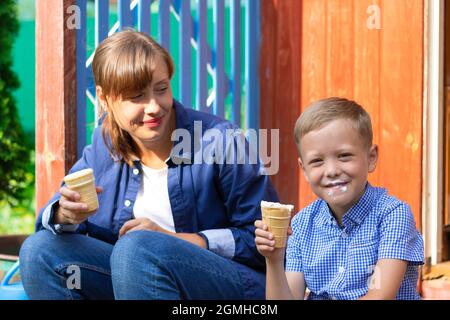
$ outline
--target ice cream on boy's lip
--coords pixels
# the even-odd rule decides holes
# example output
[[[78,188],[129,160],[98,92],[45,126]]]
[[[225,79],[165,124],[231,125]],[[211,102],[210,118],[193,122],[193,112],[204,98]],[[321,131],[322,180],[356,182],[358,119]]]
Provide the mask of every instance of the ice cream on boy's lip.
[[[78,171],[65,176],[63,180],[68,188],[79,193],[80,194],[80,198],[79,202],[86,203],[88,207],[88,212],[96,211],[99,207],[97,193],[95,187],[95,180],[92,168],[82,170]]]
[[[291,205],[286,205],[274,202],[261,201],[262,221],[267,225],[269,230],[274,236],[275,244],[275,248],[283,248],[286,246],[287,236],[287,232],[289,225],[291,216],[291,212],[295,206]]]

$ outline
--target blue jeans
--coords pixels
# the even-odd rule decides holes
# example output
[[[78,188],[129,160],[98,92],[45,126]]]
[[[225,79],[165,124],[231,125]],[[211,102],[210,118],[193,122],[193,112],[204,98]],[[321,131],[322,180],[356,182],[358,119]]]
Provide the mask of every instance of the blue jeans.
[[[265,275],[178,238],[157,232],[147,231],[137,231],[129,232],[112,245],[84,235],[69,233],[55,235],[43,229],[26,239],[20,250],[20,264],[22,281],[26,292],[31,299],[162,299],[166,300],[185,299],[264,299],[265,285]],[[239,271],[242,267],[257,275],[258,283],[249,284],[258,287],[258,296],[249,297],[245,295],[243,281]],[[78,283],[75,278],[78,272]]]

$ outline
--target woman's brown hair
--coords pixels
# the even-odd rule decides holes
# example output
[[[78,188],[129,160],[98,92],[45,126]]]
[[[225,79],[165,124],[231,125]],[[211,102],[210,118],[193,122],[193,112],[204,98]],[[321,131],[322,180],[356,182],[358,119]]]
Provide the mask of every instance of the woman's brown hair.
[[[166,63],[170,80],[174,72],[173,60],[168,52],[147,34],[130,29],[113,34],[107,38],[97,47],[92,64],[92,69],[96,86],[100,86],[106,101],[114,101],[130,95],[143,89],[152,82],[152,76],[156,66],[156,57],[161,56]],[[128,165],[132,166],[133,157],[139,157],[140,153],[136,144],[128,132],[121,129],[114,118],[112,108],[108,105],[108,111],[104,107],[100,108],[98,118],[105,117],[102,123],[102,135],[110,154],[117,159],[125,161]]]

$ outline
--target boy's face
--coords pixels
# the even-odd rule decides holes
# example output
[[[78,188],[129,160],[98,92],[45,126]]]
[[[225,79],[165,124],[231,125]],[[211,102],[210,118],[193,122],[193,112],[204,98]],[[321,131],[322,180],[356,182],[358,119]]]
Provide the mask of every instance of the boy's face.
[[[152,82],[145,88],[128,96],[123,96],[114,101],[110,102],[111,107],[115,119],[120,128],[128,132],[139,145],[150,147],[162,139],[165,141],[171,134],[170,130],[174,125],[173,99],[167,65],[162,57],[156,56],[156,67],[152,77]]]
[[[315,194],[320,198],[326,201],[335,214],[341,216],[357,202],[363,194],[369,173],[375,170],[377,159],[377,146],[374,145],[368,150],[358,132],[352,125],[351,120],[343,119],[337,119],[316,130],[311,131],[302,137],[300,149],[301,155],[299,162],[304,171],[304,176]]]

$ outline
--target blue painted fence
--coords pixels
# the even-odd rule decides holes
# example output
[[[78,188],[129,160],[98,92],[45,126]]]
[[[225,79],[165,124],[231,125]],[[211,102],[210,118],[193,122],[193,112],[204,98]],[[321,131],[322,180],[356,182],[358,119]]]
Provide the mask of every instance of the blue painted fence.
[[[185,105],[206,112],[210,112],[234,122],[243,128],[259,128],[258,88],[259,0],[118,0],[116,9],[106,0],[95,0],[95,47],[108,36],[121,29],[129,27],[151,34],[152,19],[156,16],[158,29],[156,40],[173,54],[174,48],[170,48],[171,38],[178,32],[178,59],[174,61],[179,83],[173,84],[179,88],[176,98]],[[81,27],[77,32],[77,82],[78,156],[86,144],[87,128],[86,121],[87,103],[91,102],[96,108],[91,111],[98,115],[95,89],[91,67],[93,52],[88,56],[86,42],[89,31],[86,26],[87,14],[87,0],[77,0],[81,15]],[[117,10],[117,21],[113,24],[109,21],[112,8]],[[178,27],[172,30],[170,21],[175,17]],[[208,30],[208,21],[212,18],[213,30]],[[229,59],[231,67],[226,71],[225,59]],[[227,38],[225,28],[227,24],[230,28]],[[212,43],[207,41],[213,35]],[[157,10],[157,16],[151,14]],[[229,52],[224,49],[230,47]],[[196,66],[194,71],[193,60]]]

